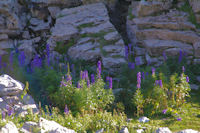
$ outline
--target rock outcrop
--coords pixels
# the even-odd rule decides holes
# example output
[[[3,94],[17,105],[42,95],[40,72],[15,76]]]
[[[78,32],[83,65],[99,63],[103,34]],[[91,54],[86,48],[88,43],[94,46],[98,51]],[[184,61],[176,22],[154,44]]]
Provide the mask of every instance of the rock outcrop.
[[[0,111],[2,111],[8,114],[9,115],[15,114],[17,115],[21,115],[23,116],[28,113],[27,110],[30,109],[34,112],[32,113],[38,113],[39,111],[36,104],[35,103],[32,97],[28,95],[24,96],[24,97],[22,100],[21,97],[20,97],[24,88],[24,85],[18,81],[14,80],[14,79],[7,75],[1,75],[0,78]]]
[[[108,13],[106,7],[101,3],[97,3],[95,4],[91,4],[69,9],[64,9],[58,14],[56,18],[56,22],[55,26],[51,30],[52,34],[48,42],[53,50],[57,46],[60,41],[65,45],[72,45],[66,53],[74,60],[78,59],[92,62],[96,62],[97,60],[101,59],[105,68],[112,70],[114,70],[120,67],[120,65],[126,62],[124,58],[124,43],[120,35],[116,30],[112,24],[110,23]]]
[[[141,56],[149,63],[158,65],[165,60],[162,56],[164,52],[168,56],[178,56],[181,50],[184,55],[187,55],[188,60],[194,59],[193,62],[195,62],[195,60],[199,60],[199,56],[200,46],[199,47],[200,36],[195,25],[190,22],[188,18],[190,15],[185,12],[179,11],[175,9],[171,9],[170,3],[162,2],[148,2],[142,1],[138,3],[138,6],[133,6],[131,11],[138,11],[131,14],[136,17],[132,18],[129,15],[127,22],[127,27],[128,35],[130,39],[132,44],[134,44],[135,50],[135,56]],[[142,54],[138,55],[137,49],[143,49]],[[153,8],[153,6],[157,6],[158,3],[160,3],[160,7],[162,7],[162,11],[160,8]],[[145,14],[147,12],[150,14]],[[145,12],[142,14],[141,12]],[[163,5],[168,4],[165,6]],[[148,6],[149,8],[145,7]]]

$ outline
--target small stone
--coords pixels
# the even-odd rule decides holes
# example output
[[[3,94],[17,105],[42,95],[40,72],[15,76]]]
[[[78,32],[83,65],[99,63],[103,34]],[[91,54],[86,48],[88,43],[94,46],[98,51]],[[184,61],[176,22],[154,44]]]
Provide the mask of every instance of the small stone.
[[[9,121],[5,126],[1,128],[0,133],[19,133],[17,128],[13,122]]]
[[[56,19],[57,14],[62,10],[58,7],[56,6],[54,7],[48,7],[48,9],[52,18]]]
[[[121,133],[129,133],[128,129],[129,128],[125,127],[123,128],[118,132]]]
[[[139,122],[145,123],[150,121],[150,119],[146,117],[141,117],[140,119],[139,117]]]
[[[32,133],[34,129],[38,128],[38,124],[34,122],[28,121],[29,122],[25,122],[23,126],[20,130],[22,133]]]
[[[199,132],[192,129],[187,129],[183,130],[178,132],[179,133],[199,133]]]
[[[117,40],[121,38],[120,37],[118,33],[119,32],[113,32],[106,34],[104,37],[104,39],[107,41]]]
[[[145,131],[142,129],[137,129],[136,131],[137,133],[141,133]]]
[[[172,133],[168,127],[161,127],[157,129],[156,132],[157,133]]]
[[[101,129],[95,132],[98,133],[104,133],[104,128]]]

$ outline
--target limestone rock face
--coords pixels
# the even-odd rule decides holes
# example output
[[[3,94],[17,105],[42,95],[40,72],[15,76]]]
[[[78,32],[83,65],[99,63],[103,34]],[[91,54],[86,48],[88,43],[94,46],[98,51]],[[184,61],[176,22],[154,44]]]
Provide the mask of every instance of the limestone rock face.
[[[0,131],[2,133],[19,133],[17,128],[13,122],[8,122]]]
[[[73,42],[73,43],[66,53],[74,60],[78,59],[93,62],[97,62],[97,60],[102,59],[104,67],[110,69],[120,67],[120,65],[126,62],[124,59],[124,43],[121,36],[116,30],[109,20],[107,9],[103,3],[96,3],[94,4],[86,5],[68,9],[68,8],[61,10],[61,12],[57,14],[55,26],[51,30],[52,34],[48,41],[48,42],[53,50],[56,47],[58,42],[63,42],[67,46],[69,42]]]
[[[132,18],[128,17],[127,22],[127,29],[128,37],[135,48],[135,56],[141,56],[145,57],[147,63],[151,60],[155,65],[157,61],[160,62],[164,61],[164,58],[160,58],[164,53],[168,56],[178,56],[181,50],[187,58],[191,60],[191,62],[196,63],[198,62],[200,57],[199,49],[200,35],[197,31],[197,29],[195,25],[191,23],[188,19],[189,15],[185,12],[179,11],[175,9],[171,9],[171,6],[165,6],[169,8],[161,8],[167,12],[159,14],[153,13],[160,9],[149,5],[155,3],[159,3],[162,5],[166,4],[170,5],[170,2],[164,2],[156,0],[151,1],[153,2],[149,2],[141,1],[136,7],[131,5],[131,9],[135,11],[137,8],[141,15],[133,13],[131,14],[136,16]],[[152,10],[154,11],[147,13],[146,9]],[[146,6],[149,8],[142,8],[141,4]],[[145,49],[145,51],[141,52],[142,49]]]
[[[162,11],[167,10],[172,6],[172,1],[170,0],[166,2],[157,1],[153,0],[155,1],[141,1],[137,9],[137,15],[138,17],[142,17],[146,16],[153,15]]]
[[[49,121],[43,118],[40,118],[39,125],[41,128],[41,132],[46,132],[53,133],[57,132],[55,133],[75,133],[75,131],[70,129],[68,129],[64,127],[63,127],[57,123],[53,121]]]
[[[168,127],[160,127],[162,128],[158,128],[156,131],[156,133],[172,133]]]
[[[184,130],[177,132],[179,133],[198,133],[200,132],[190,129],[186,129]]]
[[[25,87],[20,83],[9,76],[7,75],[3,75],[1,76],[0,77],[0,97],[5,96],[11,96],[16,95],[22,92],[23,91],[23,87]]]
[[[189,0],[190,5],[192,8],[195,14],[196,13],[200,13],[200,7],[199,9],[200,5],[200,1],[198,0]]]

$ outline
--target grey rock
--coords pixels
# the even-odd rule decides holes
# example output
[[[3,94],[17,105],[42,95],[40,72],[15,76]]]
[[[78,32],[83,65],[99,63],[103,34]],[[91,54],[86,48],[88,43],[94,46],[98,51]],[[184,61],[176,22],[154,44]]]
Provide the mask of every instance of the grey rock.
[[[200,64],[200,59],[194,59],[193,62],[193,64]]]
[[[196,131],[192,129],[186,129],[178,132],[179,133],[200,133],[200,132]]]
[[[136,131],[137,133],[141,133],[145,131],[142,129],[137,129]]]
[[[48,7],[48,9],[52,18],[55,19],[56,19],[57,14],[62,10],[58,7],[54,6],[55,7]]]
[[[24,31],[22,35],[23,38],[26,39],[30,39],[30,36],[29,31]]]
[[[197,76],[197,81],[200,82],[200,76]]]
[[[17,128],[13,122],[9,121],[5,126],[1,128],[0,132],[3,133],[19,133]]]
[[[120,39],[120,36],[118,32],[116,31],[114,32],[109,33],[104,36],[104,39],[108,41],[116,40]]]
[[[32,133],[34,129],[38,128],[39,127],[37,123],[29,121],[24,123],[22,129],[21,127],[20,132],[25,133]]]
[[[8,35],[6,34],[0,34],[0,41],[4,40],[8,40]]]
[[[148,1],[141,1],[137,9],[137,16],[142,17],[146,16],[153,15],[162,11],[167,10],[172,6],[172,1],[165,2],[161,2],[153,1],[152,2]]]
[[[140,117],[139,120],[139,122],[144,123],[149,122],[151,120],[149,118],[142,116],[144,117]]]
[[[117,58],[107,57],[103,57],[102,59],[102,63],[104,67],[105,68],[109,69],[116,68],[120,68],[120,66],[126,63],[126,60],[123,58]]]
[[[16,95],[22,92],[23,90],[24,85],[18,81],[15,80],[8,75],[4,75],[6,74],[0,76],[0,94],[1,98],[3,96],[9,96]]]
[[[172,133],[168,127],[161,127],[157,129],[156,132],[157,133]]]
[[[11,40],[2,40],[4,41],[0,41],[0,49],[8,49],[13,48],[13,41]]]
[[[125,127],[123,128],[118,132],[121,133],[129,133],[128,129],[129,128]]]
[[[200,58],[200,42],[197,42],[193,44],[194,48],[194,53],[196,58]]]
[[[103,133],[104,132],[104,128],[101,129],[95,132],[98,133]]]
[[[189,2],[195,14],[196,13],[200,13],[200,7],[199,9],[200,5],[200,1],[198,0],[189,0]]]
[[[51,17],[48,17],[48,22],[44,22],[43,20],[40,20],[36,18],[32,18],[30,21],[30,22],[32,26],[29,26],[29,28],[36,32],[40,31],[49,30],[50,29],[50,25],[52,21]]]
[[[39,121],[39,125],[41,129],[41,132],[43,132],[56,133],[54,132],[59,133],[67,133],[65,132],[70,133],[75,133],[75,131],[70,129],[68,129],[65,127],[63,127],[57,123],[53,121],[49,121],[41,117]]]
[[[145,48],[135,47],[134,48],[135,54],[136,56],[140,56],[145,55],[146,51]]]

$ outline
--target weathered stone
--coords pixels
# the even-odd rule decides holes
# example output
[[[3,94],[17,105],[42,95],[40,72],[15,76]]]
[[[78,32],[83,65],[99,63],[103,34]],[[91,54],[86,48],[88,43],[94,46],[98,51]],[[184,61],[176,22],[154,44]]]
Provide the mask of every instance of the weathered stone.
[[[30,36],[29,31],[24,31],[22,35],[23,38],[26,39],[30,39]]]
[[[153,29],[148,29],[144,30],[136,31],[136,35],[138,40],[151,39],[169,40],[171,40],[178,41],[186,43],[193,44],[196,42],[200,41],[200,36],[195,33],[196,32],[188,31],[173,31],[169,30]]]
[[[157,129],[156,132],[157,133],[172,133],[168,127],[161,127]]]
[[[118,132],[120,133],[129,133],[128,129],[129,128],[125,127]]]
[[[197,23],[199,23],[200,25],[200,14],[196,14],[195,17],[196,15],[196,19]]]
[[[194,43],[193,47],[194,45],[194,54],[196,58],[200,58],[200,42],[195,42],[197,43]]]
[[[39,123],[40,129],[41,127],[41,132],[46,132],[53,133],[57,132],[55,133],[67,133],[65,132],[70,133],[75,133],[75,131],[70,129],[68,129],[64,127],[63,127],[57,123],[53,121],[49,121],[43,118],[40,118]]]
[[[153,2],[147,1],[141,1],[138,7],[137,12],[137,16],[142,17],[157,14],[155,13],[160,13],[162,11],[167,10],[172,6],[172,2],[170,1],[166,2],[162,2],[152,1]]]
[[[1,75],[0,78],[0,97],[5,96],[9,96],[16,95],[22,92],[23,90],[24,85],[18,81],[15,80],[8,75]]]
[[[48,6],[58,6],[63,8],[66,7],[64,8],[69,7],[67,8],[72,7],[73,7],[81,5],[82,1],[81,3],[81,0],[31,0],[32,3],[45,7],[43,6],[47,7]]]
[[[200,64],[200,59],[194,59],[193,62],[195,64]]]
[[[200,7],[199,9],[200,5],[200,1],[198,0],[189,0],[189,2],[195,14],[196,13],[200,13]]]
[[[134,47],[135,54],[136,56],[140,56],[145,55],[146,50],[144,49],[146,48]]]
[[[137,133],[141,133],[145,131],[142,129],[137,129],[136,131]]]
[[[17,128],[13,122],[9,121],[5,126],[1,128],[0,132],[3,133],[18,133],[18,129]]]
[[[146,53],[145,56],[146,61],[148,65],[153,64],[155,64],[159,62],[159,59],[158,58],[154,58],[150,57],[148,53]]]
[[[104,132],[104,128],[101,129],[95,132],[96,133],[103,133]]]
[[[54,6],[55,7],[48,7],[48,9],[52,18],[55,19],[56,19],[57,14],[62,10],[58,7]]]
[[[40,31],[49,30],[50,29],[50,25],[52,20],[51,21],[51,17],[48,17],[48,22],[44,22],[43,20],[40,20],[36,18],[32,18],[30,21],[31,25],[32,25],[34,26],[29,26],[29,28],[36,32]]]
[[[136,65],[141,66],[139,65],[144,65],[145,64],[145,60],[144,60],[143,56],[139,56],[135,57],[135,59]]]
[[[112,32],[105,35],[104,38],[105,40],[110,41],[116,40],[120,39],[120,36],[118,32],[116,31],[114,32]]]
[[[199,133],[199,132],[192,129],[187,129],[183,130],[178,132],[179,133]]]
[[[29,121],[24,123],[22,129],[21,127],[20,132],[25,133],[32,133],[34,129],[38,128],[38,124],[34,122]]]
[[[8,35],[6,34],[0,34],[0,41],[5,40],[9,39],[8,38]]]
[[[19,106],[15,105],[14,107],[17,113],[17,115],[24,117],[24,116],[28,114],[28,110],[31,110],[34,114],[38,114],[39,112],[39,111],[36,104],[32,104],[22,105],[22,104]]]
[[[121,65],[126,63],[126,60],[123,58],[116,58],[108,57],[104,57],[103,56],[102,61],[104,68],[110,69],[115,68],[120,68]]]
[[[2,40],[4,41],[0,41],[0,49],[8,49],[13,48],[13,41],[11,40]]]
[[[139,122],[145,123],[150,121],[149,118],[145,117],[140,117],[139,120]]]
[[[197,80],[200,84],[200,76],[197,76]]]
[[[162,55],[164,50],[171,48],[178,48],[176,49],[172,49],[174,50],[170,49],[169,51],[166,51],[171,53],[168,55],[172,54],[172,56],[175,55],[177,55],[181,49],[186,51],[188,55],[193,55],[193,49],[192,45],[187,44],[176,41],[164,40],[144,40],[144,46],[148,52],[151,56],[157,56]]]
[[[34,6],[33,6],[30,11],[31,11],[31,16],[35,18],[37,18],[41,20],[46,20],[48,17],[49,13],[47,8],[41,7],[38,6],[37,8]]]

